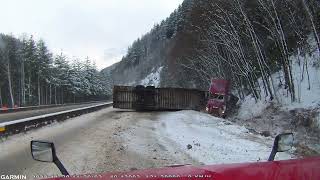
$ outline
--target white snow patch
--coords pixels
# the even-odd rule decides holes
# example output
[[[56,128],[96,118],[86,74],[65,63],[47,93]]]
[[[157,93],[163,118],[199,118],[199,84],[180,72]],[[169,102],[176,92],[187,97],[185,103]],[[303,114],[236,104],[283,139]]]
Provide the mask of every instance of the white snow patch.
[[[279,105],[285,110],[289,110],[299,108],[306,108],[311,109],[320,107],[320,68],[319,70],[320,62],[319,64],[320,59],[318,51],[315,50],[311,53],[303,55],[299,53],[290,57],[293,78],[295,89],[296,97],[296,101],[292,103],[289,90],[284,88],[284,74],[282,70],[271,75],[274,83],[275,89],[272,93],[276,95],[276,98],[272,101]],[[262,99],[255,102],[254,98],[250,95],[243,100],[241,104],[238,116],[240,118],[249,119],[255,116],[261,115],[263,111],[270,103],[269,96],[262,90],[260,94]],[[263,89],[263,83],[261,77],[258,81],[259,86]],[[315,43],[309,40],[309,44],[313,47]],[[308,68],[308,71],[306,71],[306,64]],[[307,78],[309,73],[309,79]]]
[[[292,103],[289,97],[285,96],[281,96],[281,103],[284,107],[288,109],[301,108],[314,108],[320,105],[320,75],[319,68],[314,65],[314,60],[319,58],[315,58],[315,54],[310,55],[300,56],[292,56],[291,59],[293,63],[292,66],[292,70],[294,81],[297,100],[296,102]],[[303,64],[306,60],[308,64],[308,69],[310,84],[310,90],[309,85],[307,73],[303,68]],[[279,90],[280,95],[286,93],[283,88]]]
[[[148,86],[152,86],[159,87],[160,83],[160,74],[163,68],[163,66],[159,67],[156,71],[151,73],[142,80],[140,82],[141,85]]]
[[[282,83],[280,82],[280,78],[284,81],[284,75],[282,71],[274,74],[273,77],[276,80],[275,83],[276,86],[281,85],[277,90],[276,95],[277,93],[279,98],[280,104],[285,109],[289,109],[287,110],[298,108],[314,108],[320,106],[320,79],[319,62],[320,60],[319,53],[316,48],[310,53],[306,53],[305,55],[302,55],[299,50],[297,55],[294,55],[289,58],[292,63],[291,65],[294,84],[295,88],[296,98],[296,102],[291,102],[290,94],[289,94],[288,90],[284,89]],[[312,38],[308,38],[308,44],[312,47],[316,47],[315,40]],[[309,70],[306,72],[306,64]]]
[[[261,113],[262,115],[263,110],[270,105],[270,102],[264,100],[260,100],[256,102],[255,98],[251,95],[250,95],[246,97],[245,98],[240,107],[238,115],[238,118],[245,119],[250,119],[260,115]]]
[[[246,128],[238,125],[234,125],[229,122],[219,118],[214,117],[210,115],[194,111],[182,111],[178,112],[170,112],[159,116],[161,120],[155,129],[159,132],[159,139],[168,138],[177,143],[179,148],[187,153],[192,157],[205,164],[224,163],[250,162],[259,161],[265,161],[268,157],[271,151],[273,141],[271,138],[267,138],[250,134]],[[286,153],[279,153],[277,159],[291,159],[290,155]],[[188,144],[192,145],[192,148],[188,150],[187,147]]]

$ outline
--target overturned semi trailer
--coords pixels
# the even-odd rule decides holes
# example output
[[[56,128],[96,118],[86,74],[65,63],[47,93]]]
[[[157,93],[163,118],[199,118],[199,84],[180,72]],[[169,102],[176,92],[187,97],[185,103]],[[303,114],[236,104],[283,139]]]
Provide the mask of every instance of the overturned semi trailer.
[[[148,110],[200,110],[205,108],[206,102],[206,91],[203,91],[195,89],[173,88],[156,88],[153,86],[146,86],[148,87],[140,86],[135,87],[131,86],[114,86],[113,91],[113,107],[123,109],[134,109],[139,111]]]

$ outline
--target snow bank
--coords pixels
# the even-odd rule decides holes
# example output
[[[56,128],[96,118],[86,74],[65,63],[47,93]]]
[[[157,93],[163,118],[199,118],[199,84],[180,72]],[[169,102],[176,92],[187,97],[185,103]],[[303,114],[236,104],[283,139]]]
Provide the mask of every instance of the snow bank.
[[[168,138],[177,143],[179,148],[187,153],[192,157],[205,164],[226,163],[247,162],[251,162],[263,160],[266,160],[270,154],[273,141],[272,139],[259,136],[255,136],[249,133],[249,132],[245,127],[231,124],[231,123],[222,119],[214,117],[210,115],[194,111],[181,111],[179,112],[172,112],[164,114],[160,116],[161,120],[156,129],[159,131],[159,138]],[[289,159],[290,155],[282,152],[279,159]],[[186,148],[189,144],[193,147],[190,149]]]
[[[299,108],[308,108],[306,109],[316,108],[320,107],[320,69],[319,71],[320,62],[319,64],[320,58],[316,48],[312,53],[302,55],[299,51],[297,55],[294,55],[289,58],[291,62],[292,72],[295,89],[296,97],[296,102],[292,102],[291,99],[290,94],[287,89],[284,88],[284,74],[282,70],[273,74],[272,77],[274,84],[276,90],[272,92],[278,97],[273,100],[274,103],[279,105],[283,110],[289,110]],[[270,104],[269,98],[263,90],[261,93],[262,100],[255,102],[254,98],[250,95],[243,100],[241,104],[238,116],[240,118],[249,119],[262,114],[263,110]],[[263,84],[261,77],[258,81],[259,86],[262,88]],[[310,40],[309,45],[313,47],[315,43]],[[306,70],[306,66],[308,67],[308,71]]]
[[[278,93],[280,98],[280,103],[285,109],[306,108],[314,108],[320,105],[320,78],[319,63],[320,59],[318,50],[316,47],[316,43],[314,39],[310,37],[308,40],[308,45],[312,48],[311,53],[307,53],[304,55],[299,52],[295,55],[293,55],[289,58],[292,63],[291,65],[292,69],[293,79],[295,87],[295,91],[297,100],[296,102],[292,103],[287,91],[282,86],[278,89]],[[283,72],[279,72],[272,76],[275,77],[279,76],[276,80],[277,85],[281,84],[279,78],[283,79]],[[308,71],[306,70],[306,66],[308,67]]]
[[[163,68],[163,66],[161,67],[159,67],[156,71],[151,73],[142,80],[140,82],[141,85],[148,86],[152,86],[159,87],[160,83],[160,74]]]
[[[270,102],[263,100],[259,100],[257,103],[253,96],[250,95],[246,97],[245,98],[240,107],[238,115],[238,118],[245,119],[250,119],[260,115],[261,113],[262,115],[263,110],[267,108],[270,104]]]
[[[292,68],[293,75],[297,100],[297,101],[292,104],[289,98],[285,96],[281,96],[281,103],[284,107],[288,109],[301,108],[312,108],[320,106],[320,72],[318,67],[314,65],[316,59],[319,59],[316,54],[314,54],[303,56],[300,55],[290,57],[293,63]],[[303,63],[306,61],[308,64],[309,81],[307,71],[303,67]],[[284,89],[280,89],[279,93],[281,95],[285,94]],[[310,89],[309,87],[310,84]]]

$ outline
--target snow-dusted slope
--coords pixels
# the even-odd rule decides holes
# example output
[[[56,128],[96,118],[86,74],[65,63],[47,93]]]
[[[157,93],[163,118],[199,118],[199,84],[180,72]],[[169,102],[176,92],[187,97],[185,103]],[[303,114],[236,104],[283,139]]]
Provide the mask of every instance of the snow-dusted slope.
[[[244,126],[235,125],[230,122],[204,113],[193,111],[181,111],[179,112],[174,112],[166,113],[160,116],[161,120],[156,128],[159,134],[158,135],[160,139],[164,139],[169,138],[177,144],[179,148],[189,154],[190,156],[199,161],[206,164],[225,163],[264,161],[267,159],[272,147],[273,139],[260,136],[252,135]],[[277,159],[288,159],[292,156],[286,153],[280,153]],[[191,149],[186,148],[188,145],[192,145]]]
[[[271,101],[269,97],[265,95],[264,91],[261,92],[262,99],[257,101],[250,95],[246,97],[241,103],[236,117],[231,117],[236,119],[235,122],[260,133],[265,132],[273,136],[279,133],[288,131],[294,133],[295,141],[296,153],[302,156],[313,156],[320,153],[320,142],[319,144],[320,132],[320,54],[314,41],[310,37],[309,42],[309,47],[312,47],[309,53],[304,54],[298,50],[296,54],[291,56],[290,59],[292,75],[295,91],[295,101],[292,103],[289,91],[284,86],[284,75],[282,71],[277,72],[272,75],[272,78],[274,86],[273,93],[275,98]],[[258,84],[262,87],[262,79],[258,80]]]
[[[272,92],[277,96],[272,102],[278,105],[284,110],[290,110],[298,108],[302,108],[311,109],[320,107],[320,60],[319,53],[316,48],[312,53],[303,55],[299,53],[290,57],[293,78],[295,89],[296,97],[296,101],[292,103],[288,89],[284,89],[284,75],[282,71],[277,72],[272,75],[275,87],[275,92]],[[238,117],[244,119],[249,119],[259,115],[271,104],[264,92],[262,90],[261,94],[262,100],[256,102],[252,95],[247,96],[241,104],[239,112]],[[310,46],[315,46],[313,41],[309,40],[312,42],[309,42]],[[261,78],[258,82],[262,88],[262,81]]]
[[[134,81],[127,83],[125,83],[125,85],[132,86],[140,85],[147,86],[151,86],[160,87],[160,79],[161,75],[160,77],[163,67],[164,66],[162,66],[157,69],[153,68],[151,71],[151,73],[146,76],[146,77],[139,81]]]
[[[156,71],[151,73],[142,80],[140,82],[141,85],[150,86],[152,86],[159,87],[160,83],[160,74],[163,68],[163,66],[159,67]]]

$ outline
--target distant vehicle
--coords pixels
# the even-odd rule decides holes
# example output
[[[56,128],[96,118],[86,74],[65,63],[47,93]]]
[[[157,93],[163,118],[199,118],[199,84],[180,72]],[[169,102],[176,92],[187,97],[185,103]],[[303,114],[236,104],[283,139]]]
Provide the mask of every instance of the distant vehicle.
[[[53,178],[49,180],[76,180],[99,179],[103,180],[116,179],[134,179],[145,180],[174,179],[187,179],[185,180],[196,179],[232,180],[236,179],[241,180],[253,179],[262,180],[272,180],[276,179],[283,180],[300,180],[307,179],[316,180],[320,179],[320,157],[316,157],[310,158],[289,160],[273,161],[277,152],[281,152],[288,151],[293,145],[293,133],[285,133],[276,136],[272,150],[272,151],[267,162],[242,163],[234,164],[210,165],[201,166],[197,167],[189,165],[176,165],[162,168],[142,170],[127,172],[111,172],[102,174],[70,175],[66,169],[57,157],[54,145],[52,142],[39,141],[31,141],[31,153],[34,160],[45,162],[53,162],[59,169],[63,175],[62,177]]]
[[[206,107],[206,110],[208,113],[216,116],[225,118],[229,109],[235,106],[235,105],[239,99],[235,96],[230,93],[229,91],[230,83],[228,80],[220,79],[212,79],[209,91],[209,95],[208,100]]]

